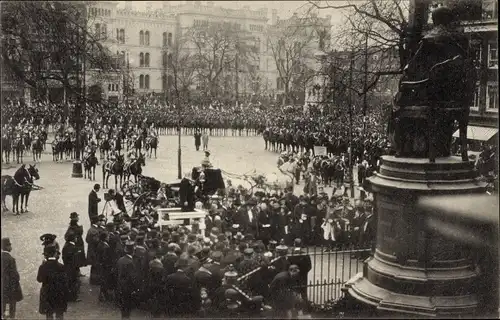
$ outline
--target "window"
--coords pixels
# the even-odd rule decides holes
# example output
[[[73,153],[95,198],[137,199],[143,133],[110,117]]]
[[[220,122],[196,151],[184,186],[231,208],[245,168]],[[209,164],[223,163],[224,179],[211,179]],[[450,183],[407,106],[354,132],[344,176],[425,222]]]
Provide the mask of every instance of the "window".
[[[149,89],[150,84],[149,81],[150,80],[149,75],[145,75],[144,80],[144,87],[145,89]]]
[[[144,75],[141,74],[139,77],[139,87],[140,89],[144,89]]]
[[[497,0],[483,0],[482,7],[482,11],[483,11],[482,15],[483,19],[496,19],[498,16],[498,5]]]
[[[164,75],[162,75],[162,90],[166,90],[167,86],[167,77]]]
[[[166,46],[167,44],[167,33],[165,32],[163,32],[162,36],[162,40],[163,46]]]
[[[489,111],[498,112],[498,84],[488,84],[487,88],[486,103],[486,111]]]
[[[150,32],[148,31],[146,31],[144,35],[144,42],[145,42],[144,44],[148,46],[150,45]]]
[[[98,23],[96,23],[95,26],[95,34],[98,38],[101,32],[101,25]]]
[[[148,53],[146,53],[144,59],[144,66],[146,67],[150,67],[150,54]]]
[[[480,42],[479,45],[473,48],[474,51],[473,52],[474,63],[477,69],[478,67],[478,70],[481,66],[482,56],[482,47]]]
[[[108,84],[108,91],[112,91],[112,88],[111,84]]]
[[[491,42],[488,45],[488,67],[491,68],[498,68],[498,47],[497,43]]]
[[[139,34],[140,40],[140,45],[144,45],[144,32],[141,30]]]
[[[162,63],[163,67],[167,67],[168,65],[167,57],[167,53],[165,51],[162,56]]]
[[[106,39],[107,37],[107,26],[106,24],[102,24],[101,29],[101,34],[102,38]]]
[[[140,67],[144,67],[144,55],[141,51],[139,58],[140,63]]]
[[[125,31],[124,29],[120,29],[119,32],[119,43],[120,43],[124,44],[125,42]]]
[[[167,59],[167,64],[171,64],[172,62],[172,53],[169,53]]]
[[[479,108],[480,98],[480,86],[477,82],[474,94],[473,104],[472,108],[478,109]]]
[[[172,33],[168,33],[168,45],[171,46],[172,44],[172,37],[173,37]]]

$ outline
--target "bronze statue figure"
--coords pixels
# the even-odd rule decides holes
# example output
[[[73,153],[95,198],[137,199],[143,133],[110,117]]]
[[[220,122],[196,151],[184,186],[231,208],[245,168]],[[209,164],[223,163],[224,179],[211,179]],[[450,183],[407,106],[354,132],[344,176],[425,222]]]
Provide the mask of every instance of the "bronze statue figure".
[[[441,7],[433,12],[432,16],[434,27],[420,42],[418,49],[405,68],[399,84],[399,90],[394,99],[394,107],[388,129],[389,135],[392,136],[396,155],[402,157],[429,158],[430,162],[435,162],[435,157],[448,157],[451,153],[451,142],[456,120],[459,126],[461,145],[462,161],[468,161],[467,146],[467,129],[470,106],[472,104],[477,75],[470,53],[469,42],[449,8]]]

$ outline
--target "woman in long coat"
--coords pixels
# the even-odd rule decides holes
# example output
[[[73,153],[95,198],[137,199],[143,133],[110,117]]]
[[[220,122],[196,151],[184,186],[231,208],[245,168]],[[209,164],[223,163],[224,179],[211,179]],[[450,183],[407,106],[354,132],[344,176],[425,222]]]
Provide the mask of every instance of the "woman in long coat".
[[[62,319],[64,314],[67,310],[68,289],[66,273],[63,265],[56,259],[56,248],[53,246],[49,246],[44,249],[44,254],[46,259],[39,268],[37,278],[38,282],[42,283],[42,286],[40,290],[39,312],[47,316],[47,319],[52,319],[52,317],[55,313],[57,319]]]
[[[70,223],[65,235],[72,232],[76,235],[76,239],[75,246],[78,251],[77,257],[75,257],[78,268],[87,266],[83,236],[83,226],[78,224],[79,216],[75,211],[70,214]]]

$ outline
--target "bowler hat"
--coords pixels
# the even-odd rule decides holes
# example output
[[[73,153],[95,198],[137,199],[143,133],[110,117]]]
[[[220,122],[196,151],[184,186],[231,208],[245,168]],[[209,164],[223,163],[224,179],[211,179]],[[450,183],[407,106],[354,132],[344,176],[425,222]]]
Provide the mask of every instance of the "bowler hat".
[[[2,238],[1,243],[2,249],[7,248],[5,247],[11,246],[11,243],[10,238],[6,237],[7,238]]]
[[[48,234],[43,234],[40,238],[41,241],[45,242],[49,242],[49,243],[54,241],[55,240],[57,236],[53,234],[49,234],[47,233]]]
[[[77,212],[71,212],[70,215],[70,220],[76,220],[80,217],[79,216]]]

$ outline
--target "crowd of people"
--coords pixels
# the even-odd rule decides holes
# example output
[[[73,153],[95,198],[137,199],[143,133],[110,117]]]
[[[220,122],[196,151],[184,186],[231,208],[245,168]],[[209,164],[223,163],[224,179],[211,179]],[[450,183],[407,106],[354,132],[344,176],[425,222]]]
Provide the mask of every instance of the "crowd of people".
[[[244,314],[255,316],[270,313],[283,317],[291,317],[306,310],[308,306],[307,285],[308,275],[311,269],[311,259],[307,250],[308,246],[319,245],[328,252],[353,243],[362,246],[369,246],[373,243],[374,229],[370,201],[361,201],[352,207],[347,196],[335,192],[331,197],[320,187],[299,197],[295,196],[290,188],[283,192],[253,192],[240,186],[234,188],[229,181],[227,188],[203,203],[198,199],[196,207],[207,211],[206,218],[181,226],[160,226],[156,209],[150,206],[138,212],[126,212],[121,193],[111,190],[103,195],[107,203],[112,202],[110,215],[99,214],[100,187],[97,183],[89,195],[89,227],[79,224],[79,215],[75,212],[70,213],[68,229],[64,235],[64,245],[60,246],[54,234],[42,234],[45,259],[39,269],[37,279],[42,285],[40,293],[40,312],[50,318],[62,318],[70,302],[78,302],[81,279],[80,267],[90,266],[89,284],[100,286],[98,301],[114,301],[120,309],[123,318],[129,318],[133,308],[149,310],[153,317],[172,316],[200,316],[213,315],[233,317]],[[164,187],[158,190],[158,200],[163,196]]]

